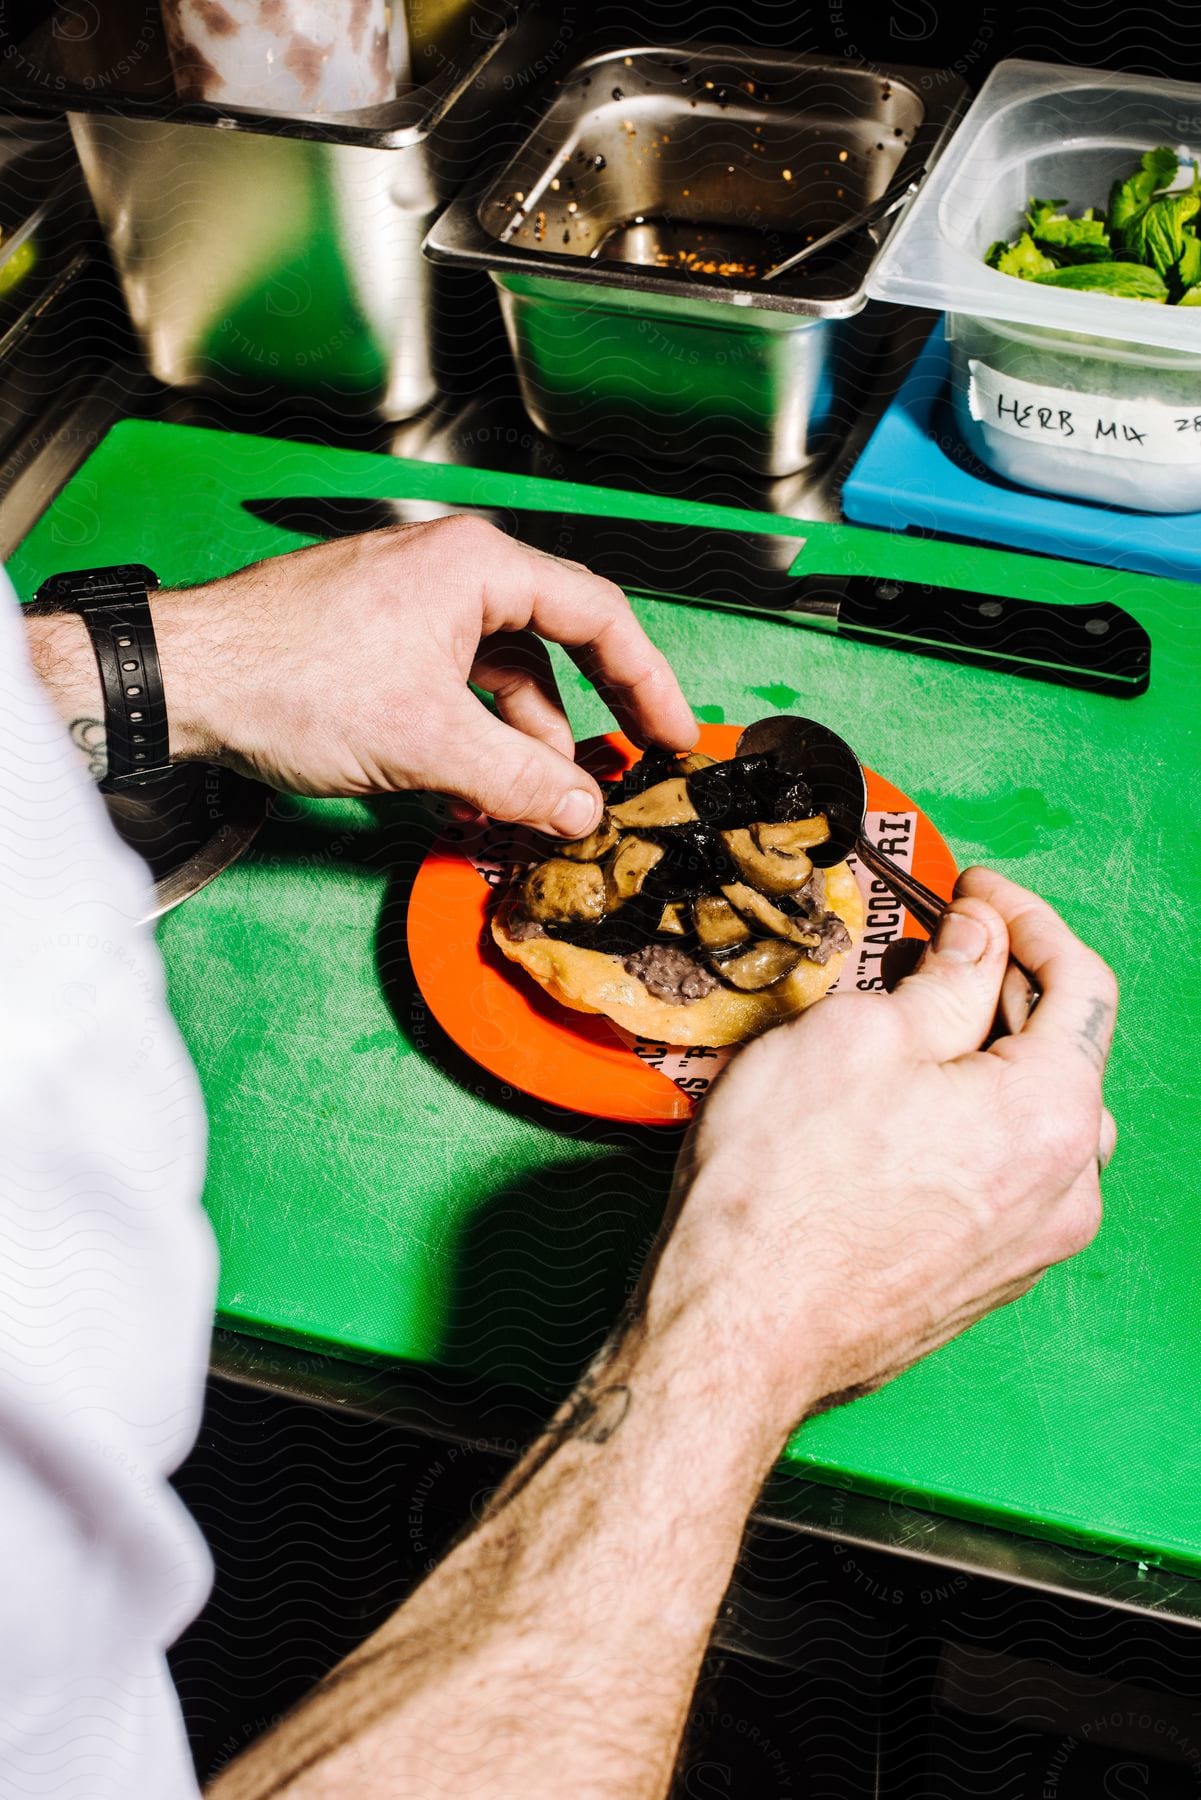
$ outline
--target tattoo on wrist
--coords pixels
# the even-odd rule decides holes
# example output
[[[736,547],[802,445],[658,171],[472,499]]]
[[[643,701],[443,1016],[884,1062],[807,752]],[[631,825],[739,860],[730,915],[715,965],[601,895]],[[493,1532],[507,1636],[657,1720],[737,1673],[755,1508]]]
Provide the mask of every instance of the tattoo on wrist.
[[[107,743],[104,721],[95,718],[84,717],[73,720],[69,728],[69,733],[73,742],[86,756],[89,776],[96,782],[104,779],[108,770]]]
[[[1078,1035],[1078,1040],[1083,1054],[1099,1069],[1103,1069],[1105,1062],[1105,1051],[1101,1040],[1102,1034],[1107,1027],[1111,1016],[1111,1009],[1107,1002],[1094,998],[1089,1003],[1087,1015]]]

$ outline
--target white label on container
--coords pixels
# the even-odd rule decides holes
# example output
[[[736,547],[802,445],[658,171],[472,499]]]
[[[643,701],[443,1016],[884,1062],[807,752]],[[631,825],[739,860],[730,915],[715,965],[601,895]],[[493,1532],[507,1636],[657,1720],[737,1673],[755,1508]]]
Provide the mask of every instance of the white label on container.
[[[973,418],[1013,437],[1045,445],[1053,444],[1097,455],[1153,464],[1201,465],[1201,405],[1193,410],[1147,399],[1122,400],[1020,380],[1004,374],[972,357],[970,361],[969,408]]]

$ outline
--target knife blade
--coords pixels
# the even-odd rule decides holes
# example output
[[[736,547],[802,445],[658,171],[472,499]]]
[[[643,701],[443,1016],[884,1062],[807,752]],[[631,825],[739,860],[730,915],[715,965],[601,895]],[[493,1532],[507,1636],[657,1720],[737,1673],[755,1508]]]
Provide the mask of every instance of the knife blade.
[[[869,575],[791,572],[806,541],[803,535],[671,524],[613,516],[435,502],[395,497],[283,496],[244,500],[241,506],[257,519],[307,537],[323,539],[462,513],[477,514],[537,549],[582,563],[630,592],[835,631],[839,636],[1128,699],[1146,692],[1150,679],[1151,641],[1145,630],[1127,611],[1108,601],[1084,604],[1040,601]]]

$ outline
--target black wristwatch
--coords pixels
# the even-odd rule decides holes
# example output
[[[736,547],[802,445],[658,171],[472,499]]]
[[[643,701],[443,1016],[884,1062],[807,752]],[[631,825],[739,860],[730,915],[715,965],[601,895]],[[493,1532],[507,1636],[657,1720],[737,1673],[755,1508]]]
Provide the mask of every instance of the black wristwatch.
[[[161,586],[158,577],[143,564],[125,564],[58,573],[41,584],[30,607],[38,613],[76,611],[84,619],[96,654],[104,697],[108,771],[98,787],[105,792],[121,791],[160,778],[170,771],[168,719],[148,596]]]

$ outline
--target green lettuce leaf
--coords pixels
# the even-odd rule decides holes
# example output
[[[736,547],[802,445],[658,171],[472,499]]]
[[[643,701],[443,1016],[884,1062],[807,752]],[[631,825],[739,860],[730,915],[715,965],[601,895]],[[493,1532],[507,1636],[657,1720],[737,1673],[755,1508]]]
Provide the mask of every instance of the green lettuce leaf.
[[[1173,188],[1181,173],[1178,154],[1166,145],[1145,152],[1135,170],[1112,186],[1107,214],[1091,206],[1073,218],[1064,199],[1029,197],[1024,229],[1014,241],[997,240],[987,250],[984,261],[992,268],[1015,277],[1081,291],[1100,292],[1157,303],[1201,305],[1201,161],[1192,161],[1192,180],[1186,189]]]
[[[1066,216],[1053,216],[1045,219],[1033,235],[1037,247],[1060,265],[1091,261],[1112,260],[1112,247],[1104,220],[1089,216],[1074,219]]]
[[[1057,264],[1038,249],[1029,233],[1023,232],[1014,244],[1008,245],[1003,240],[997,242],[990,248],[986,259],[990,266],[1005,274],[1027,279],[1036,279],[1045,273],[1055,271]]]
[[[1143,154],[1138,169],[1125,179],[1114,182],[1109,197],[1107,222],[1111,236],[1117,239],[1132,219],[1148,205],[1158,191],[1170,186],[1177,176],[1179,168],[1178,156],[1170,147],[1162,146]]]
[[[1176,281],[1182,293],[1201,281],[1201,242],[1194,227],[1185,227],[1182,234],[1183,249],[1174,271]]]
[[[1094,291],[1127,298],[1164,303],[1169,299],[1167,286],[1157,271],[1137,263],[1125,262],[1095,262],[1060,268],[1033,277],[1042,284],[1082,291]]]
[[[1185,227],[1201,210],[1201,196],[1189,191],[1162,196],[1151,202],[1128,223],[1123,234],[1126,247],[1140,261],[1157,271],[1168,282],[1186,252]]]
[[[1031,197],[1028,206],[1026,217],[1029,232],[1036,236],[1041,227],[1052,219],[1066,216],[1061,210],[1068,204],[1066,199],[1045,200]]]

